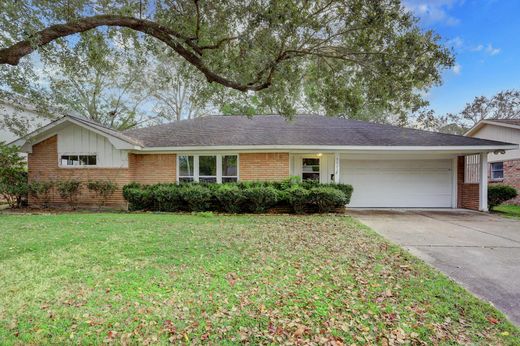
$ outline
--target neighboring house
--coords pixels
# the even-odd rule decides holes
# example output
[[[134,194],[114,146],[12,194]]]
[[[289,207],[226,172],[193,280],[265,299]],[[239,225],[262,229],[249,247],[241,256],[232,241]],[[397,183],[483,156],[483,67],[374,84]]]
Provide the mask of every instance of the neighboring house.
[[[478,179],[487,176],[487,164],[480,166],[474,162],[477,157],[485,163],[489,152],[517,149],[517,145],[500,142],[330,117],[300,115],[289,121],[280,116],[212,116],[120,132],[82,118],[66,116],[13,143],[29,154],[29,180],[92,179],[110,179],[121,187],[133,181],[145,184],[194,181],[200,182],[264,181],[283,180],[290,176],[319,180],[323,183],[351,183],[355,189],[349,207],[460,208],[487,210],[487,179]],[[109,202],[115,206],[126,206],[120,189]],[[94,196],[84,192],[80,204],[95,203]],[[63,203],[59,196],[54,196],[53,203]]]
[[[6,118],[13,117],[24,120],[22,121],[27,124],[27,128],[28,132],[32,131],[37,128],[43,125],[41,117],[36,110],[35,107],[25,104],[17,103],[17,104],[4,100],[0,99],[0,142],[4,142],[8,143],[18,138],[16,134],[4,124]]]
[[[520,192],[520,148],[502,153],[491,153],[488,155],[489,169],[489,183],[504,183],[516,187]],[[489,119],[487,120],[482,120],[466,133],[465,135],[470,137],[502,141],[513,143],[520,144],[520,119]],[[520,205],[520,196],[514,199],[510,202]]]

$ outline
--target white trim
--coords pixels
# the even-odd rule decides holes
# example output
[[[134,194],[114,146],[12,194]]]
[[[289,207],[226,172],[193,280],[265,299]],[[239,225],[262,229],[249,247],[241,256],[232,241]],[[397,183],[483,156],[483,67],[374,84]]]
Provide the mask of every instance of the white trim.
[[[235,176],[222,176],[222,156],[237,156],[237,177],[236,175],[237,183],[240,179],[240,175],[239,166],[240,155],[237,153],[221,153],[217,154],[213,152],[201,153],[193,154],[195,153],[182,153],[178,153],[176,156],[176,183],[179,183],[180,176],[179,175],[179,156],[193,156],[193,181],[198,183],[200,179],[199,170],[199,156],[216,156],[216,183],[222,184],[222,177],[231,178]],[[186,175],[182,177],[187,177]]]
[[[452,208],[458,208],[458,157],[456,157],[452,159]]]
[[[340,155],[337,151],[334,155],[334,183],[339,184],[340,182]]]
[[[79,121],[71,117],[65,116],[46,125],[8,144],[10,145],[14,145],[25,148],[26,152],[31,152],[33,148],[28,148],[28,145],[32,146],[39,143],[57,133],[53,130],[53,134],[43,137],[43,139],[38,138],[33,143],[31,140],[38,136],[43,134],[64,123],[69,122],[93,132],[108,139],[113,146],[117,149],[141,150],[141,147],[131,142],[115,137],[104,131],[100,130],[81,121]]]
[[[480,153],[480,174],[479,197],[479,210],[486,212],[488,211],[488,172],[487,153]]]
[[[485,125],[492,125],[516,129],[520,129],[520,126],[512,124],[502,123],[504,122],[498,122],[491,120],[481,120],[464,134],[464,136],[467,136],[472,137],[472,135],[479,131]]]
[[[100,167],[98,163],[99,158],[97,153],[87,152],[62,152],[64,153],[59,153],[57,154],[58,162],[58,168],[73,169],[96,168]],[[96,158],[96,164],[94,165],[76,165],[78,166],[70,165],[62,165],[61,160],[61,156],[78,156],[78,160],[79,160],[79,156],[95,156]]]
[[[198,151],[203,152],[226,151],[249,151],[260,152],[281,151],[302,152],[314,151],[323,152],[345,151],[368,152],[380,151],[383,152],[411,152],[415,151],[424,152],[428,151],[437,152],[449,152],[458,153],[462,152],[473,153],[479,153],[485,151],[491,152],[497,150],[509,150],[518,149],[520,145],[514,144],[507,144],[503,145],[467,146],[330,146],[326,145],[322,146],[312,145],[249,145],[227,146],[201,146],[179,147],[148,147],[142,148],[139,152],[159,153],[164,152],[191,152]]]

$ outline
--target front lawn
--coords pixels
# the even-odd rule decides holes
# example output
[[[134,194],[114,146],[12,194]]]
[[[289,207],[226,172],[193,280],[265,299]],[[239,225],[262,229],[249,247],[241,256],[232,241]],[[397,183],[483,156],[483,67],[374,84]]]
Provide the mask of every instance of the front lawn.
[[[493,212],[496,212],[508,217],[516,218],[520,218],[520,206],[516,205],[513,205],[503,204],[493,208]]]
[[[514,344],[520,337],[520,333],[496,310],[399,248],[390,245],[372,231],[347,216],[233,216],[150,214],[63,214],[59,215],[0,215],[0,344],[47,343],[97,344],[102,342],[129,343],[197,343],[230,344],[246,342],[252,344],[282,343],[391,344],[399,342],[422,343]]]

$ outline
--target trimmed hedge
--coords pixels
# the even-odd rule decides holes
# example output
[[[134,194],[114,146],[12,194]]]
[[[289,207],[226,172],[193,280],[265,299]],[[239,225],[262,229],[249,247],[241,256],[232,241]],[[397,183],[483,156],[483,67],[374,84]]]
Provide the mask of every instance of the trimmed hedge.
[[[291,211],[298,214],[308,212],[333,212],[349,203],[352,192],[352,186],[343,184],[320,184],[316,182],[298,182],[291,178],[282,182],[248,182],[217,184],[190,183],[143,185],[132,183],[123,187],[123,196],[129,203],[129,209],[135,211],[139,210],[175,212],[180,211],[218,211],[232,213],[264,213],[273,208],[279,208]]]

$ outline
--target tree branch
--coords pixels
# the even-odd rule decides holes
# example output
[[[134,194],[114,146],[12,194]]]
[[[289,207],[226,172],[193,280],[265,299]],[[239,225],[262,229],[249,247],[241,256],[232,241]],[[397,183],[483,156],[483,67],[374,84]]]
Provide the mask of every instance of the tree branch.
[[[38,48],[60,38],[87,31],[102,26],[112,26],[129,28],[152,36],[165,43],[192,65],[204,74],[208,82],[215,82],[227,87],[241,91],[256,91],[264,89],[270,86],[270,81],[255,83],[239,83],[229,79],[215,72],[205,65],[201,58],[202,50],[216,48],[229,39],[225,39],[213,46],[208,46],[200,47],[190,39],[171,29],[151,21],[131,17],[112,15],[100,15],[80,19],[64,24],[53,25],[34,34],[28,39],[17,43],[7,48],[0,49],[0,64],[17,65],[22,57],[27,56]],[[192,51],[184,46],[183,44],[187,45]]]

